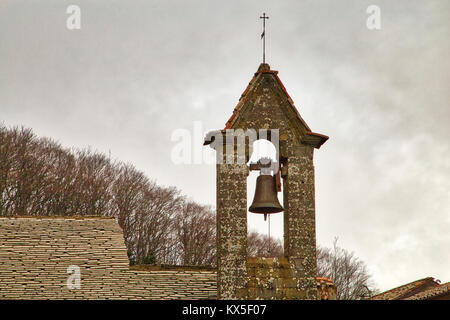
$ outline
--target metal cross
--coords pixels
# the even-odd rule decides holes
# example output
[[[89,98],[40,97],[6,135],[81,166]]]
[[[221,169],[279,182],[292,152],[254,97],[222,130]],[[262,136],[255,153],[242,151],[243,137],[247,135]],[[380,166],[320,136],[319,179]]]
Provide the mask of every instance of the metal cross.
[[[263,63],[265,63],[265,20],[270,18],[264,13],[262,14],[264,15],[260,16],[260,19],[263,19],[263,34],[262,32],[261,37],[263,40]]]

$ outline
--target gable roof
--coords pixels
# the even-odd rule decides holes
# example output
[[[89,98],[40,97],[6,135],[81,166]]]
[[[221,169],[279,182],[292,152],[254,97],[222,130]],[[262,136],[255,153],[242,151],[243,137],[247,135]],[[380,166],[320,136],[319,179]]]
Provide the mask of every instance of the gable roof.
[[[429,277],[420,279],[404,285],[395,288],[376,295],[370,298],[370,300],[400,300],[408,298],[426,290],[439,286],[439,283],[435,281],[433,277]]]
[[[66,217],[19,217],[9,218],[1,217],[0,222],[0,299],[207,299],[216,294],[216,273],[211,271],[188,271],[181,270],[144,272],[130,269],[122,231],[114,219],[106,218]],[[66,286],[69,275],[68,266],[79,266],[81,275],[81,289],[70,289]]]
[[[282,82],[278,76],[278,71],[271,70],[269,64],[262,63],[259,67],[257,71],[242,94],[238,102],[233,111],[233,113],[229,119],[226,123],[224,130],[232,128],[238,119],[243,107],[247,101],[249,93],[253,90],[256,84],[261,77],[265,74],[271,74],[274,78],[279,86],[286,97],[290,107],[296,115],[297,119],[304,127],[307,131],[305,136],[302,142],[313,146],[316,148],[318,148],[330,138],[325,135],[313,132],[311,130],[307,124],[301,116],[294,104],[293,100],[291,98]]]

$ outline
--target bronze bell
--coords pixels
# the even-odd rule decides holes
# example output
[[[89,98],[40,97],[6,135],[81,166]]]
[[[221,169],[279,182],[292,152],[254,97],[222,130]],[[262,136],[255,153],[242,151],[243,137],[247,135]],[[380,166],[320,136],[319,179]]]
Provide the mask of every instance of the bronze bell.
[[[270,175],[262,175],[258,176],[256,183],[256,188],[254,197],[253,202],[249,209],[250,212],[255,213],[261,213],[265,215],[280,212],[284,210],[279,201],[277,197],[277,190],[275,176]]]

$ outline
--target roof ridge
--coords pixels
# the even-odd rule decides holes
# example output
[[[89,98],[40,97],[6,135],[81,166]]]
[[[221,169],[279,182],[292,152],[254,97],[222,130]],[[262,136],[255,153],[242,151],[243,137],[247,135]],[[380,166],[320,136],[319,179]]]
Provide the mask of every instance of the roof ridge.
[[[412,295],[404,299],[407,300],[418,300],[425,299],[438,296],[446,293],[450,291],[450,282],[446,282],[446,283],[436,286],[428,288],[425,290]]]
[[[381,297],[389,293],[406,287],[415,283],[419,283],[423,281],[430,280],[434,282],[435,282],[433,277],[428,277],[420,279],[413,281],[412,281],[403,285],[401,285],[397,287],[395,287],[389,290],[384,291],[378,294],[371,297],[371,299],[378,297]],[[398,296],[399,297],[401,297],[405,295],[407,293],[403,293]]]

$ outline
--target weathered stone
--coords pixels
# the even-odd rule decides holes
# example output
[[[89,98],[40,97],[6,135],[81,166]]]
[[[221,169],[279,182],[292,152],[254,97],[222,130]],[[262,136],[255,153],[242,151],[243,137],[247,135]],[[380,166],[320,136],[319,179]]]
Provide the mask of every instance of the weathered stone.
[[[217,152],[217,199],[218,299],[317,299],[316,268],[315,208],[313,150],[319,147],[329,138],[320,134],[313,133],[301,117],[277,75],[267,64],[261,64],[258,70],[241,97],[224,130],[218,132],[222,144],[205,139],[205,144],[211,143]],[[285,259],[273,259],[247,258],[247,214],[246,191],[249,168],[242,160],[248,161],[252,151],[252,145],[246,140],[238,138],[249,129],[268,129],[271,137],[278,133],[279,139],[279,157],[282,167],[284,202],[284,241]],[[230,144],[235,140],[246,144],[241,153]],[[234,136],[232,129],[239,131]]]

